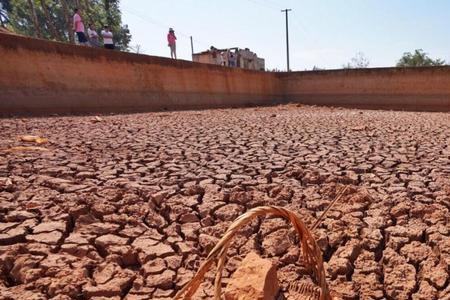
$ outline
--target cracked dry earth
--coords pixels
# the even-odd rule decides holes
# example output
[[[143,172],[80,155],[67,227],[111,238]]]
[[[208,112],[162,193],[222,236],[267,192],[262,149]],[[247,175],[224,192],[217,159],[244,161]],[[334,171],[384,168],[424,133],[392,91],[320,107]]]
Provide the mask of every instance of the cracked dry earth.
[[[248,209],[262,205],[278,205],[297,211],[310,226],[343,186],[349,186],[346,195],[330,212],[314,234],[324,255],[326,273],[331,290],[344,299],[450,299],[450,222],[450,114],[354,110],[287,105],[278,107],[195,111],[106,116],[98,123],[92,122],[92,117],[61,117],[0,120],[0,149],[25,144],[16,138],[26,133],[49,138],[48,152],[0,152],[0,299],[170,299],[193,275],[199,265],[233,220]],[[301,262],[297,238],[289,225],[280,219],[266,217],[254,221],[235,237],[224,273],[224,286],[247,252],[254,251],[276,262],[281,289],[280,299],[291,299],[290,284],[310,276]],[[195,299],[212,299],[212,270],[200,288]]]

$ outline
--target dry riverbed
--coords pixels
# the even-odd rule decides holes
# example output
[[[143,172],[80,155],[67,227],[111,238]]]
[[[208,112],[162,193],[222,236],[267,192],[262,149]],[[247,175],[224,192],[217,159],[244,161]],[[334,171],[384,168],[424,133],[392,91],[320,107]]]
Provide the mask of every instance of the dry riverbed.
[[[297,211],[310,226],[344,185],[350,186],[345,196],[329,213],[315,234],[323,252],[329,287],[346,299],[450,299],[450,114],[357,110],[287,105],[278,107],[154,113],[126,115],[8,119],[0,119],[0,283],[0,299],[170,299],[193,275],[208,252],[235,218],[249,209],[261,205],[278,205]],[[299,260],[298,240],[290,226],[280,219],[262,218],[249,224],[234,240],[224,275],[224,284],[248,252],[253,251],[276,261],[282,294],[289,298],[289,283],[308,275]],[[12,147],[31,145],[16,138],[24,133],[48,138],[48,143],[38,145],[47,149],[4,151]],[[197,295],[197,299],[210,299],[212,294],[212,271]]]

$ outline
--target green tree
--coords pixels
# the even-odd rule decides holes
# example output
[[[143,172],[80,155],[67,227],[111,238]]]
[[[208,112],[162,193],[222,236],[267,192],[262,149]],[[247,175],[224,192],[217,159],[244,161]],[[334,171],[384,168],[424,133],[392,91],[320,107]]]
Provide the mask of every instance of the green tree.
[[[72,21],[73,9],[78,7],[84,21],[87,30],[88,23],[92,23],[98,32],[106,25],[109,25],[112,32],[113,32],[116,45],[119,50],[128,51],[131,38],[130,30],[127,25],[122,24],[119,0],[0,0],[4,8],[0,11],[2,23],[10,30],[17,33],[30,36],[39,36],[42,38],[66,42],[73,42],[74,38],[72,27]]]
[[[8,14],[11,10],[10,0],[0,0],[0,26],[5,27],[9,22]]]
[[[445,61],[441,59],[433,59],[429,57],[427,53],[426,53],[421,49],[416,49],[413,53],[409,52],[405,52],[402,57],[397,63],[396,67],[410,67],[433,66],[440,66],[445,65]]]

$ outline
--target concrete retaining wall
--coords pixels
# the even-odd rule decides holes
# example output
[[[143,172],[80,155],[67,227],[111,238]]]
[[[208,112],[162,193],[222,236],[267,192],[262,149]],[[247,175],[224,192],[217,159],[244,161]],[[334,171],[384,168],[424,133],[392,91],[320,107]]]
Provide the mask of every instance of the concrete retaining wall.
[[[242,70],[157,57],[138,55],[107,50],[91,48],[4,34],[0,34],[0,115],[23,114],[80,113],[129,112],[176,109],[227,107],[253,105],[266,105],[282,100],[281,82],[274,74],[268,73]]]
[[[282,102],[296,102],[308,104],[376,108],[420,110],[450,111],[450,67],[400,69],[392,68],[281,73],[270,73],[227,68],[164,58],[131,54],[59,43],[0,33],[0,115],[31,115],[88,113],[127,112],[199,108],[234,107],[253,105],[266,105]]]
[[[328,105],[382,109],[393,109],[439,111],[450,111],[450,67],[426,67],[424,68],[382,68],[351,70],[338,70],[284,73],[279,76],[283,83],[283,91],[286,99],[293,102],[318,105]]]

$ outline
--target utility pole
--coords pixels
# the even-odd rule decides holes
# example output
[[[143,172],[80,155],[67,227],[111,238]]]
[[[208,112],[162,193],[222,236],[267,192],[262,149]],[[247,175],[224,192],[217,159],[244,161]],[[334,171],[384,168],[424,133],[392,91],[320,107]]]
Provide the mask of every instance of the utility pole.
[[[190,38],[191,46],[191,50],[192,62],[193,60],[194,50],[193,43],[193,39],[191,35]]]
[[[287,69],[288,73],[290,71],[289,58],[289,41],[288,24],[288,12],[292,10],[293,9],[283,9],[285,10],[281,10],[281,12],[285,12],[286,24],[286,42],[287,60]]]

